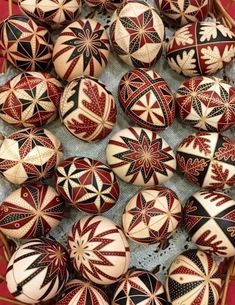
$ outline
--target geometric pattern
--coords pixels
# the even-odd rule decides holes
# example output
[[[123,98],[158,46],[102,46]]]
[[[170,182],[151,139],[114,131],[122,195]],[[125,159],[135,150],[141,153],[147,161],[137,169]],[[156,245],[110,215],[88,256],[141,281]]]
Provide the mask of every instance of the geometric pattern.
[[[107,296],[103,290],[98,287],[95,286],[89,282],[82,281],[77,279],[75,279],[68,282],[63,290],[61,297],[57,298],[60,300],[55,304],[58,305],[89,305],[110,305],[109,300]]]
[[[139,186],[151,186],[161,184],[171,178],[175,171],[176,167],[176,162],[174,153],[171,147],[167,144],[165,140],[156,133],[146,129],[138,127],[131,127],[122,130],[115,134],[109,141],[106,151],[106,156],[107,162],[118,177],[124,181]]]
[[[53,61],[56,72],[62,79],[69,81],[77,77],[85,75],[86,76],[91,76],[98,77],[103,71],[107,64],[110,50],[110,45],[107,33],[104,27],[93,19],[81,19],[74,22],[67,26],[59,35],[55,43],[53,51]]]
[[[119,101],[122,108],[131,120],[140,126],[155,131],[162,130],[172,124],[175,114],[175,107],[174,96],[165,80],[161,78],[161,76],[152,70],[144,69],[137,69],[126,73],[121,79],[119,84],[118,95]]]
[[[104,285],[108,285],[116,282],[119,278],[121,276],[127,272],[130,258],[130,250],[126,239],[121,229],[112,221],[106,217],[98,216],[88,216],[82,218],[74,224],[68,236],[68,249],[70,257],[74,267],[82,277],[97,284]]]
[[[206,22],[198,22],[186,25],[175,32],[174,36],[170,40],[167,46],[167,57],[168,63],[173,70],[188,77],[199,75],[210,75],[215,73],[231,61],[235,56],[235,45],[234,43],[235,35],[231,30],[220,23],[215,21],[210,21]]]
[[[197,129],[202,130],[221,132],[233,127],[235,124],[235,88],[225,82],[221,79],[214,77],[197,76],[190,79],[185,80],[178,89],[176,93],[176,101],[178,105],[179,113],[181,119],[184,123],[188,124]]]
[[[11,135],[4,139],[0,148],[0,173],[10,182],[15,184],[30,183],[49,178],[54,174],[55,169],[61,161],[63,157],[61,142],[48,130],[41,128],[35,127],[25,129],[12,133]]]
[[[113,11],[115,10],[122,4],[123,0],[85,0],[85,2],[88,6],[93,7],[94,7],[103,11]]]
[[[61,162],[57,168],[55,177],[56,187],[60,195],[71,205],[79,209],[88,213],[102,213],[110,209],[117,202],[119,195],[119,184],[114,174],[110,168],[102,162],[88,158],[82,158],[72,157]]]
[[[211,189],[226,189],[235,186],[235,149],[234,140],[217,133],[209,132],[204,131],[189,135],[179,145],[177,149],[176,156],[179,171],[183,173],[184,177],[190,181],[204,188]]]
[[[80,77],[70,82],[70,83],[66,86],[60,102],[60,112],[61,120],[69,132],[78,138],[84,141],[89,142],[104,139],[111,131],[115,124],[117,113],[115,101],[110,91],[108,91],[105,85],[92,77]]]
[[[69,257],[64,247],[57,242],[46,238],[35,238],[26,242],[18,248],[11,258],[8,267],[6,277],[7,285],[10,292],[15,298],[21,302],[32,304],[51,299],[61,291],[68,280],[69,274],[68,268],[69,264]]]
[[[19,6],[24,13],[30,17],[34,19],[51,25],[60,26],[69,23],[77,18],[81,11],[82,4],[80,0],[19,0]]]
[[[164,38],[164,25],[156,10],[147,3],[143,1],[130,1],[128,2],[124,1],[123,3],[114,13],[111,20],[110,31],[110,37],[114,51],[116,52],[125,63],[133,67],[140,68],[147,68],[154,64],[160,57],[162,50],[162,45]]]
[[[209,9],[209,0],[173,0],[175,1],[169,0],[155,0],[156,4],[158,7],[161,13],[169,24],[172,24],[178,27],[181,27],[189,23],[192,23],[198,21],[203,21],[207,16]]]
[[[122,218],[123,228],[126,236],[134,241],[145,244],[151,244],[168,239],[173,233],[181,219],[181,205],[177,196],[173,191],[165,187],[159,186],[146,188],[135,195],[127,204]]]
[[[208,251],[216,255],[223,257],[235,256],[235,201],[230,197],[224,193],[213,191],[199,191],[191,196],[186,203],[184,209],[184,224],[187,231],[191,237],[193,242],[202,250]]]
[[[0,25],[0,48],[2,51],[2,56],[6,58],[14,67],[23,71],[30,71],[41,70],[46,71],[51,62],[52,54],[52,43],[50,33],[46,27],[36,24],[33,20],[26,16],[18,15],[20,16],[13,16],[9,17],[3,21]]]
[[[217,264],[209,254],[199,250],[189,250],[182,253],[178,256],[176,258],[171,265],[168,271],[166,286],[167,300],[173,305],[185,304],[200,305],[216,305],[218,302],[222,286],[221,275]]]
[[[164,287],[161,283],[155,276],[155,275],[147,271],[136,270],[132,270],[127,273],[124,278],[119,281],[115,290],[112,300],[112,305],[166,305],[166,296],[165,292]]]
[[[1,87],[0,92],[0,116],[4,121],[17,127],[27,127],[42,126],[53,121],[56,117],[62,90],[62,86],[60,82],[49,74],[44,72],[25,72],[14,77]]]
[[[4,234],[13,238],[22,239],[45,236],[51,229],[57,226],[63,217],[64,207],[64,203],[55,190],[50,186],[37,184],[39,185],[32,185],[24,186],[11,193],[2,203],[0,207],[0,229]]]

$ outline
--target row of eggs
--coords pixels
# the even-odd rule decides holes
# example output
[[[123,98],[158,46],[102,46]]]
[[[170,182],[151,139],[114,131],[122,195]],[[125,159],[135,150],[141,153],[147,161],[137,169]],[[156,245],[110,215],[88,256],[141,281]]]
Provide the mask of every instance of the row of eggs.
[[[175,231],[183,216],[183,224],[195,244],[203,250],[209,251],[221,257],[235,256],[234,226],[235,218],[234,214],[235,202],[227,195],[218,191],[202,190],[192,195],[187,201],[182,211],[181,204],[176,194],[170,189],[163,186],[147,187],[140,191],[129,200],[122,215],[122,225],[125,235],[133,241],[143,244],[151,244],[159,242],[165,242]],[[72,206],[88,213],[96,214],[104,212],[111,208],[117,202],[119,194],[119,186],[111,170],[105,165],[100,162],[83,158],[77,158],[73,160],[77,165],[93,162],[93,175],[91,170],[82,170],[71,176],[66,180],[66,176],[61,174],[61,169],[65,175],[66,170],[61,165],[56,174],[56,183],[57,193],[53,187],[39,184],[31,185],[26,185],[18,189],[5,198],[0,207],[0,231],[11,238],[22,239],[27,239],[44,236],[52,229],[56,227],[64,216],[64,200]],[[101,227],[106,229],[110,227],[110,223],[104,220]],[[81,237],[81,227],[75,234],[77,239]],[[66,161],[67,166],[74,167],[71,159]],[[90,226],[86,222],[85,228]]]
[[[98,77],[103,71],[107,64],[110,50],[110,43],[108,35],[104,27],[93,19],[81,19],[73,22],[60,32],[53,46],[49,32],[46,27],[37,24],[27,16],[11,16],[0,24],[0,44],[3,56],[18,69],[25,71],[47,70],[52,60],[56,72],[61,79],[69,81],[82,75]],[[167,60],[172,69],[186,76],[213,74],[223,68],[225,64],[231,62],[235,55],[235,36],[228,28],[217,22],[200,22],[187,24],[176,32],[167,45]],[[110,26],[110,38],[113,49],[125,63],[133,67],[139,67],[149,68],[158,60],[162,52],[165,33],[163,23],[156,10],[145,2],[139,1],[126,2],[114,12]]]
[[[164,305],[168,301],[175,305],[183,303],[189,305],[196,300],[198,304],[204,304],[217,305],[222,285],[221,276],[218,265],[210,255],[200,250],[189,250],[182,253],[174,259],[168,271],[166,286],[166,294],[164,287],[151,272],[140,270],[128,270],[129,258],[129,249],[128,244],[120,228],[107,218],[96,216],[91,217],[84,217],[74,224],[68,236],[68,251],[57,242],[46,238],[37,238],[24,242],[13,254],[8,264],[6,276],[7,285],[10,292],[17,300],[29,304],[46,301],[56,297],[56,305],[77,304],[81,305],[96,304],[105,305],[110,304],[109,298],[99,285],[111,285],[111,292],[112,304],[120,305],[143,304],[143,301],[147,303]],[[68,281],[71,269],[70,260],[78,273],[79,280]]]
[[[115,125],[117,113],[115,101],[112,94],[103,83],[92,77],[80,77],[68,83],[63,90],[62,84],[55,78],[46,72],[24,72],[14,77],[0,88],[0,118],[12,125],[18,127],[34,127],[46,125],[56,118],[58,108],[60,113],[61,120],[67,129],[76,137],[87,142],[100,140],[107,136]],[[174,119],[176,109],[181,121],[197,129],[202,130],[220,132],[232,128],[235,124],[235,88],[221,79],[214,77],[196,76],[184,81],[176,91],[175,98],[166,81],[158,74],[152,70],[142,68],[134,70],[123,75],[120,81],[118,91],[118,99],[123,110],[133,123],[153,131],[160,131],[171,125]]]

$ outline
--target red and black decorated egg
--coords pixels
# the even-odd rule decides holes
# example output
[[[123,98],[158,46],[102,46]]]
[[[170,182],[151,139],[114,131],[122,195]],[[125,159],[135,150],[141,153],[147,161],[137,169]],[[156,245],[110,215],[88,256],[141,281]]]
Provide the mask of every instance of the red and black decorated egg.
[[[12,256],[9,262],[7,270],[6,279],[8,289],[15,299],[23,303],[32,304],[49,300],[56,296],[62,290],[68,279],[69,275],[69,257],[64,247],[57,242],[46,238],[35,239],[31,239],[20,246]]]
[[[49,74],[44,72],[25,72],[14,77],[0,88],[0,118],[8,123],[18,127],[29,127],[42,126],[53,121],[56,117],[60,99],[62,92],[62,86],[60,82]]]
[[[164,25],[156,10],[147,3],[143,1],[124,1],[123,5],[115,11],[112,17],[110,28],[110,37],[112,44],[114,50],[124,62],[131,66],[138,68],[142,67],[147,68],[154,64],[161,55],[164,36]]]
[[[100,9],[106,11],[113,11],[117,9],[124,1],[125,0],[85,0],[85,2],[88,6]]]
[[[82,4],[82,0],[46,0],[42,1],[36,0],[19,0],[19,6],[24,13],[30,17],[41,22],[46,23],[53,26],[60,26],[68,23],[76,19],[81,12]]]
[[[178,112],[181,120],[185,123],[190,125],[195,128],[201,130],[221,132],[226,130],[235,126],[235,88],[221,79],[214,77],[196,76],[183,82],[178,89],[176,93],[176,100],[178,108]]]
[[[124,234],[120,228],[112,221],[106,217],[98,216],[88,216],[82,218],[74,224],[69,233],[68,238],[68,249],[73,266],[80,274],[84,278],[100,285],[108,285],[117,281],[121,276],[127,272],[130,258],[130,252],[128,244]]]
[[[188,250],[176,257],[169,268],[166,285],[166,289],[168,302],[173,305],[179,305],[183,304],[187,305],[191,304],[204,305],[217,305],[219,299],[222,286],[221,274],[218,265],[210,255],[200,250]]]
[[[13,133],[2,141],[0,149],[0,173],[10,182],[16,184],[30,183],[49,178],[53,175],[57,166],[63,158],[62,145],[58,138],[52,134],[49,130],[41,128],[36,127],[32,128],[27,128]]]
[[[127,115],[135,123],[142,127],[155,131],[164,129],[172,124],[175,114],[175,103],[173,94],[166,81],[158,74],[152,70],[144,69],[137,69],[126,73],[121,79],[119,84],[118,95],[119,101],[122,108]]]
[[[187,137],[180,143],[177,149],[176,156],[179,171],[183,173],[184,177],[190,181],[204,188],[213,189],[224,189],[233,187],[235,184],[235,144],[234,140],[220,134],[211,132],[198,132]]]
[[[181,27],[189,23],[192,23],[198,21],[203,21],[207,17],[209,10],[209,0],[155,0],[157,6],[164,18],[168,23],[178,27]]]
[[[72,81],[66,86],[60,102],[60,114],[62,122],[69,132],[73,134],[76,137],[86,142],[97,141],[106,137],[112,130],[115,124],[117,113],[115,101],[110,91],[108,91],[105,85],[94,78],[88,77],[81,77]]]
[[[165,305],[167,304],[165,291],[164,287],[161,283],[155,276],[155,275],[150,272],[142,270],[130,270],[118,283],[112,298],[112,305],[140,305],[144,304],[159,305]]]
[[[124,181],[139,186],[151,186],[161,184],[171,178],[175,172],[176,168],[176,162],[174,153],[172,149],[164,139],[160,137],[157,133],[140,127],[132,127],[123,129],[118,132],[110,139],[106,149],[106,156],[107,162],[118,177]]]
[[[112,208],[117,201],[119,196],[119,185],[115,176],[110,167],[99,161],[87,158],[70,157],[58,165],[55,176],[57,192],[70,204],[87,213],[102,213]]]
[[[62,79],[69,81],[82,75],[98,77],[103,71],[107,64],[110,50],[110,45],[108,35],[104,27],[99,23],[93,19],[81,19],[74,22],[67,26],[59,35],[55,43],[53,50],[53,61],[56,72]]]
[[[75,279],[70,281],[66,284],[66,285],[61,296],[56,304],[57,305],[110,305],[108,297],[104,291],[100,288],[95,286],[90,282]]]
[[[167,47],[167,57],[168,63],[172,69],[179,73],[190,77],[198,75],[210,75],[215,73],[227,64],[232,61],[235,55],[235,35],[231,30],[218,22],[212,21],[210,22],[198,22],[186,25],[175,32],[174,36],[170,40]]]
[[[55,190],[51,186],[35,184],[36,185],[26,185],[13,192],[7,197],[3,201],[0,206],[0,230],[6,235],[13,238],[21,239],[25,239],[45,236],[49,231],[57,226],[63,217],[64,207],[64,202]]]
[[[41,70],[46,71],[51,62],[52,54],[52,43],[49,31],[44,26],[38,25],[30,18],[26,16],[20,15],[15,16],[11,16],[3,21],[0,25],[0,48],[4,57],[14,66],[19,69],[23,71],[30,71]]]
[[[235,201],[229,196],[221,192],[202,190],[192,195],[187,201],[184,207],[184,225],[192,240],[201,250],[208,251],[218,256],[227,257],[235,256],[235,241],[234,237],[235,231]]]
[[[136,242],[144,244],[151,244],[166,240],[173,234],[181,219],[181,204],[175,192],[168,188],[161,186],[156,186],[143,189],[134,196],[131,199],[127,204],[122,218],[123,229],[127,237]]]

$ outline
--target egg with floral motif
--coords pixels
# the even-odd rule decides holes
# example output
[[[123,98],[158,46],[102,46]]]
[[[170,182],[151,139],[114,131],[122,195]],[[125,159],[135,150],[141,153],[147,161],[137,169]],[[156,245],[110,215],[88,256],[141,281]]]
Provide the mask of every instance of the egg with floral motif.
[[[167,58],[169,66],[178,73],[188,77],[199,75],[211,75],[222,69],[225,65],[231,62],[235,56],[235,34],[230,29],[218,22],[214,21],[203,21],[186,25],[175,32],[174,36],[170,40],[167,46]]]
[[[89,6],[93,8],[94,6],[94,8],[106,11],[113,11],[117,9],[123,2],[125,0],[85,0],[85,3]]]
[[[197,129],[209,131],[222,132],[235,126],[235,88],[221,79],[216,77],[195,76],[189,79],[187,79],[181,84],[176,93],[176,101],[178,108],[178,114],[183,123],[185,123]]]
[[[224,189],[233,187],[235,184],[235,143],[233,139],[215,132],[208,132],[204,131],[189,135],[179,144],[176,154],[178,169],[184,176],[187,179],[193,183],[199,185],[204,188],[211,189]]]
[[[235,256],[235,241],[234,237],[235,231],[235,201],[230,196],[218,191],[203,190],[193,194],[187,201],[184,207],[184,225],[192,240],[200,249],[214,254],[221,257],[228,257]]]

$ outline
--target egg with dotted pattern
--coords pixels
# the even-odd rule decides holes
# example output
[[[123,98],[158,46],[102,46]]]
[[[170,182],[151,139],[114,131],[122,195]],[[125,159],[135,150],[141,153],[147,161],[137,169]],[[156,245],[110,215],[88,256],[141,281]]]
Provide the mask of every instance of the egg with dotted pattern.
[[[76,137],[86,142],[97,141],[103,139],[111,132],[115,124],[117,113],[115,101],[111,93],[103,83],[92,77],[80,77],[70,82],[67,86],[66,86],[60,102],[60,114],[61,120],[68,131]]]
[[[5,198],[0,207],[0,231],[11,238],[22,239],[26,239],[45,236],[50,230],[56,227],[63,218],[64,206],[64,202],[52,186],[36,184],[34,185],[26,185],[18,189]]]
[[[167,304],[165,291],[164,287],[160,281],[156,277],[153,273],[143,270],[134,269],[128,271],[119,281],[116,286],[115,290],[112,297],[112,305],[140,305],[144,304],[159,305],[165,305]]]
[[[190,305],[194,304],[201,305],[217,305],[219,299],[222,286],[221,274],[218,265],[212,257],[212,256],[202,251],[194,249],[195,250],[188,250],[178,255],[169,267],[166,284],[167,299],[173,305]]]
[[[63,246],[56,241],[45,238],[35,238],[27,241],[19,246],[19,247],[13,254],[10,260],[7,268],[6,279],[8,289],[14,298],[23,303],[32,304],[44,302],[53,298],[61,292],[69,277],[69,257],[67,252]]]

